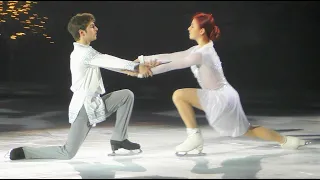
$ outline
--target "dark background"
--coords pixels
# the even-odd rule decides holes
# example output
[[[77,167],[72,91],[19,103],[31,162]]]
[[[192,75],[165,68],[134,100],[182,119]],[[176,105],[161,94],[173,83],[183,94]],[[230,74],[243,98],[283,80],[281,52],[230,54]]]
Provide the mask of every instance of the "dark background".
[[[0,24],[2,31],[0,38],[0,68],[1,98],[14,97],[20,98],[35,97],[59,99],[67,105],[72,95],[70,90],[71,76],[69,68],[69,57],[73,47],[73,40],[67,31],[67,24],[70,18],[77,13],[84,12],[89,12],[95,15],[99,29],[98,38],[92,45],[98,51],[134,61],[141,54],[147,55],[185,50],[196,43],[189,40],[187,29],[193,14],[200,11],[212,13],[222,33],[219,41],[215,43],[215,47],[221,59],[227,80],[238,90],[242,101],[247,111],[250,107],[273,108],[319,108],[319,52],[320,48],[319,7],[319,3],[314,1],[293,2],[287,1],[258,2],[194,1],[165,2],[113,1],[55,1],[43,2],[39,1],[32,10],[42,16],[46,16],[50,19],[46,25],[46,32],[53,38],[54,44],[50,44],[42,37],[28,35],[13,42],[3,35],[9,31],[4,24]],[[190,69],[186,69],[162,74],[149,79],[137,79],[113,72],[102,70],[105,85],[108,92],[119,89],[128,88],[135,93],[138,105],[144,99],[147,105],[172,106],[171,95],[175,89],[187,87],[199,87]]]

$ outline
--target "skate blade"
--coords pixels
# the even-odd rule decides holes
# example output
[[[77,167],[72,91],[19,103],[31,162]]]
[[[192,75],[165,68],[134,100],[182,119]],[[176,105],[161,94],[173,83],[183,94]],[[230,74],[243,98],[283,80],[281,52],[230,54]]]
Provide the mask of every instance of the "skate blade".
[[[10,154],[11,150],[9,150],[4,156],[5,159],[10,159]]]
[[[195,154],[189,154],[186,152],[176,152],[176,154],[175,152],[176,156],[181,157],[194,157],[205,156],[206,154],[207,153],[202,153],[202,152]]]
[[[305,145],[308,145],[312,144],[312,141],[305,141]]]
[[[301,144],[300,144],[299,148],[302,147],[313,144],[312,141],[308,140],[306,140]]]
[[[135,152],[132,150],[131,149],[129,153],[120,153],[122,154],[118,153],[116,153],[114,152],[107,155],[109,156],[127,156],[138,155],[142,153],[143,152],[140,148],[138,152]]]
[[[315,143],[311,143],[313,142],[309,140],[304,140],[301,142],[300,143],[298,146],[299,147],[293,148],[291,149],[291,148],[287,150],[297,150],[303,149],[306,145],[307,146]]]

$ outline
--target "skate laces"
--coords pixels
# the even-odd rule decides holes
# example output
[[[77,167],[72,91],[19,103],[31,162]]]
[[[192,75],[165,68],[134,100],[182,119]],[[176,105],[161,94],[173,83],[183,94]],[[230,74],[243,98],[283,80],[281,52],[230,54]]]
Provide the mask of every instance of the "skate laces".
[[[188,134],[192,134],[196,133],[200,131],[199,128],[186,128],[186,130]]]
[[[187,135],[188,138],[194,136],[196,136],[198,134],[200,136],[201,136],[201,132],[199,131],[195,131],[197,132],[190,132],[192,133],[188,132],[188,137]]]

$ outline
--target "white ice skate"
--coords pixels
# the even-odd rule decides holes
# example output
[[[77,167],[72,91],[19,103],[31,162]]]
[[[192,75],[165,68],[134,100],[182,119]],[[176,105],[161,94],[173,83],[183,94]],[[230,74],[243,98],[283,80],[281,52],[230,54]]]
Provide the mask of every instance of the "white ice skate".
[[[287,149],[294,150],[299,148],[299,147],[307,145],[311,143],[310,141],[302,140],[296,137],[289,136],[285,136],[286,139],[284,143],[282,144],[280,144],[283,149]]]
[[[189,134],[186,140],[181,144],[176,147],[176,155],[179,156],[183,156],[187,154],[189,152],[195,149],[197,149],[199,151],[199,155],[204,155],[204,153],[202,153],[204,140],[203,139],[201,132],[195,132],[197,133]]]

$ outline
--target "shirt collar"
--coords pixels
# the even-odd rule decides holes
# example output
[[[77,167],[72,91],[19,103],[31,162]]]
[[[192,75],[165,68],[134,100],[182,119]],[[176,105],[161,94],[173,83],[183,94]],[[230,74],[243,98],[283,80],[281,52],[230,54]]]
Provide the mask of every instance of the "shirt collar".
[[[92,47],[90,45],[86,45],[78,43],[79,42],[75,42],[73,43],[76,48],[76,46],[79,47],[86,47],[84,48]]]

